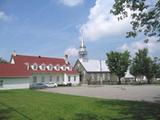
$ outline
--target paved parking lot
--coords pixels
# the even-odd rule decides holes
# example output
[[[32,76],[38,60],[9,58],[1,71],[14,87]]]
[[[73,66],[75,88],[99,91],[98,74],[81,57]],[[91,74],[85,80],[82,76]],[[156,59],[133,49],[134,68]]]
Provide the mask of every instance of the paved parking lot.
[[[58,93],[74,95],[82,96],[86,96],[99,98],[114,99],[132,100],[143,101],[156,102],[160,103],[160,86],[156,85],[144,85],[140,86],[124,85],[107,85],[103,86],[89,86],[71,87],[65,87],[49,88],[41,90],[42,91]]]

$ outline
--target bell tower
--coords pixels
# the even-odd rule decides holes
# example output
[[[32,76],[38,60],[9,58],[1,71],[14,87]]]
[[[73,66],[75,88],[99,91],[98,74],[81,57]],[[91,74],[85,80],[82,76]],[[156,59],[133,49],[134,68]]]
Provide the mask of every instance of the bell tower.
[[[80,42],[79,54],[79,58],[82,59],[86,59],[87,57],[87,53],[86,46],[84,44],[84,39],[82,38]]]

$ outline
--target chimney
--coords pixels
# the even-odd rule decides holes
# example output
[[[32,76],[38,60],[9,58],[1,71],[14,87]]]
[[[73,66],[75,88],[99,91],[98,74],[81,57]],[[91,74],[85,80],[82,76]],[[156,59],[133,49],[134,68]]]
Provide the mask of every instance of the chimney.
[[[68,64],[68,55],[66,53],[64,59],[65,59],[65,63]]]
[[[16,56],[16,51],[14,50],[12,54],[14,56]]]

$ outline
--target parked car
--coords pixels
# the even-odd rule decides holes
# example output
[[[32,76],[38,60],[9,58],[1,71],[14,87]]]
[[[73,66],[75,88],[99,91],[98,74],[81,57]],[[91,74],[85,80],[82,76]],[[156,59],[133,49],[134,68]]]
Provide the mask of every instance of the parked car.
[[[68,83],[64,82],[62,84],[58,84],[58,86],[72,86],[72,83]]]
[[[47,86],[43,83],[34,83],[30,85],[30,88],[35,89],[40,89],[47,88]]]
[[[57,87],[57,83],[51,82],[44,84],[49,88]]]
[[[72,86],[72,83],[67,83],[67,86]]]

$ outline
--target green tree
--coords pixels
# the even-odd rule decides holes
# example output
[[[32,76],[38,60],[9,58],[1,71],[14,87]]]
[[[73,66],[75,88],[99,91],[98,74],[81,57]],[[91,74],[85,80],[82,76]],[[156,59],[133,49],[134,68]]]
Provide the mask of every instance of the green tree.
[[[137,78],[140,74],[139,73],[139,72],[138,68],[139,70],[138,65],[139,64],[135,63],[137,61],[131,63],[130,72],[133,76],[134,74],[135,79],[135,83]]]
[[[127,70],[130,63],[130,59],[129,58],[130,56],[128,51],[123,52],[123,53],[111,51],[112,52],[105,54],[107,55],[107,59],[106,62],[108,65],[111,72],[112,73],[113,73],[118,76],[119,82],[118,80],[118,84],[121,84],[121,77],[124,77],[125,73]]]
[[[149,85],[151,83],[151,79],[155,76],[156,69],[157,70],[155,62],[151,59],[152,58],[148,56],[148,49],[144,48],[145,49],[139,50],[138,51],[133,59],[131,66],[131,72],[135,77],[140,76],[145,76],[147,77],[147,81]]]
[[[150,84],[152,80],[152,79],[155,75],[155,69],[156,71],[155,65],[153,61],[150,57],[148,57],[145,62],[146,64],[144,74],[146,76],[148,84]]]
[[[118,20],[122,20],[129,16],[128,14],[128,10],[131,11],[131,17],[132,19],[130,23],[132,26],[132,30],[128,32],[127,33],[127,37],[136,37],[138,33],[143,32],[145,36],[149,37],[148,38],[152,36],[156,36],[158,38],[157,41],[160,41],[160,6],[160,0],[155,0],[155,3],[151,4],[148,3],[152,3],[146,0],[115,0],[115,2],[111,11],[111,13],[117,16],[118,16]],[[146,42],[149,40],[147,39],[144,41]]]
[[[160,58],[156,57],[154,57],[153,63],[153,67],[154,77],[156,78],[160,78]]]
[[[6,60],[0,57],[0,63],[8,63]]]

